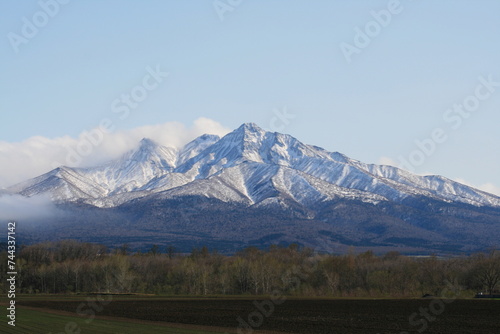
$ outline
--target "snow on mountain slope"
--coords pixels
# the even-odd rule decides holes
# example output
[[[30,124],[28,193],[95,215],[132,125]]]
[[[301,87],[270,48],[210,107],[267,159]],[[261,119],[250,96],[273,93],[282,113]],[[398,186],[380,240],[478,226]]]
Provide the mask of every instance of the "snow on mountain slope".
[[[318,179],[297,170],[284,166],[274,165],[258,162],[244,162],[235,166],[227,168],[205,179],[197,179],[184,186],[164,191],[154,196],[155,199],[168,199],[183,196],[201,196],[218,199],[225,202],[236,202],[251,205],[258,204],[269,198],[286,198],[306,206],[337,198],[345,198],[372,203],[376,203],[387,199],[381,196],[352,189],[343,188]]]
[[[432,196],[436,198],[442,198],[451,201],[457,201],[479,206],[481,205],[494,206],[500,206],[500,198],[496,196],[451,180],[445,177],[436,175],[420,176],[411,173],[391,166],[383,166],[371,164],[366,164],[356,161],[355,164],[378,177],[387,178],[396,181],[401,184],[407,185],[421,190],[424,195]]]
[[[80,168],[60,167],[48,173],[9,188],[10,193],[17,193],[27,196],[31,196],[48,192],[54,201],[72,201],[83,200],[90,203],[109,202],[104,199],[117,194],[129,193],[139,190],[149,182],[166,174],[174,168],[178,154],[175,149],[161,146],[148,139],[143,139],[136,150],[129,151],[121,158],[101,166],[88,168]]]
[[[254,124],[244,124],[234,131],[226,135],[217,142],[196,156],[190,159],[183,164],[176,168],[176,171],[189,175],[194,179],[201,178],[205,178],[216,173],[222,169],[234,166],[243,162],[249,161],[286,166],[292,166],[303,159],[308,157],[320,159],[329,159],[329,153],[321,149],[311,146],[303,144],[291,136],[277,133],[266,132]]]
[[[177,151],[173,148],[161,146],[149,139],[142,139],[138,148],[125,154],[122,158],[99,167],[80,169],[76,169],[80,174],[97,184],[102,184],[108,191],[106,195],[112,195],[139,190],[153,179],[160,177],[172,171],[175,166],[177,158]]]
[[[179,151],[177,165],[181,165],[188,160],[192,158],[200,153],[208,147],[212,145],[220,139],[220,137],[216,135],[205,134],[190,142],[186,145]]]
[[[316,146],[306,145],[289,135],[264,131],[255,124],[244,124],[222,138],[212,135],[202,135],[179,150],[161,146],[148,139],[143,139],[136,150],[127,153],[122,158],[101,166],[90,168],[74,168],[62,167],[36,178],[10,188],[9,191],[27,196],[48,192],[56,201],[80,201],[100,207],[113,207],[134,199],[155,194],[168,198],[187,195],[198,195],[253,205],[275,198],[288,198],[304,205],[338,197],[344,197],[374,203],[385,200],[400,203],[407,198],[425,196],[439,201],[464,203],[480,206],[491,206],[500,207],[500,198],[458,183],[440,176],[418,176],[395,167],[366,164],[349,158],[338,152],[329,152]]]
[[[106,188],[84,177],[73,169],[65,167],[60,167],[40,176],[9,188],[9,192],[18,194],[29,197],[40,194],[50,193],[53,200],[57,201],[74,200],[81,198],[97,198],[106,196],[107,192]]]
[[[177,168],[176,171],[183,173],[190,179],[203,179],[213,175],[223,169],[248,161],[285,166],[298,170],[330,183],[343,187],[373,193],[398,202],[410,196],[424,196],[446,201],[456,201],[476,205],[500,206],[500,198],[458,183],[439,176],[418,176],[397,168],[389,166],[368,165],[349,158],[338,152],[331,153],[321,148],[303,144],[292,136],[264,131],[254,124],[244,124],[201,153]]]

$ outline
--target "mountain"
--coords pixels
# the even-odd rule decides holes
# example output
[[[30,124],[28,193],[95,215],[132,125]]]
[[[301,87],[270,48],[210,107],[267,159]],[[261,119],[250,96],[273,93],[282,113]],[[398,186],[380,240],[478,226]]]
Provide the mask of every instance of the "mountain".
[[[419,176],[394,167],[362,163],[337,152],[329,152],[319,147],[304,144],[289,135],[264,131],[255,124],[247,123],[222,138],[214,135],[202,135],[180,149],[161,146],[149,139],[143,139],[136,148],[117,160],[92,168],[60,167],[48,173],[9,188],[9,192],[25,196],[48,195],[67,214],[58,220],[61,237],[83,237],[76,234],[75,226],[89,238],[102,238],[111,246],[125,240],[139,246],[156,242],[161,244],[180,243],[187,247],[205,243],[228,250],[250,245],[266,246],[270,244],[295,242],[314,247],[321,239],[340,251],[352,246],[384,250],[397,248],[409,252],[436,251],[467,251],[494,246],[500,236],[500,198],[440,176]],[[99,229],[103,220],[107,227],[121,227],[97,236],[85,229]]]

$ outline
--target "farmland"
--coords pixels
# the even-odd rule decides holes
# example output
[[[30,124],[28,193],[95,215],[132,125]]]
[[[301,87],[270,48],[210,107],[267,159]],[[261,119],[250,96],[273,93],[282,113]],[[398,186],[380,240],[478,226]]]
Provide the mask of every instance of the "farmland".
[[[243,297],[233,298],[181,298],[147,297],[116,297],[105,303],[106,298],[85,297],[44,297],[20,298],[19,305],[72,313],[77,323],[85,323],[92,318],[90,324],[98,327],[92,329],[91,333],[114,333],[107,330],[101,319],[126,319],[138,322],[133,326],[146,326],[138,332],[155,333],[154,325],[183,324],[198,326],[208,326],[206,330],[213,328],[215,332],[254,333],[265,331],[302,334],[345,333],[362,333],[399,334],[403,332],[414,333],[466,333],[477,334],[498,333],[500,308],[500,300],[479,300],[463,299],[451,300],[429,299],[315,299],[259,297],[255,299]],[[101,307],[91,309],[89,300]],[[20,314],[18,321],[19,326],[23,324],[23,318]],[[175,333],[183,333],[179,329]],[[104,326],[101,332],[99,326]]]
[[[38,333],[65,334],[70,333],[74,334],[78,333],[111,334],[117,333],[124,334],[135,334],[139,333],[158,334],[216,334],[217,332],[201,330],[192,330],[180,328],[175,326],[157,325],[153,324],[125,321],[118,319],[96,319],[91,322],[87,323],[77,316],[72,316],[65,314],[58,314],[58,312],[46,312],[49,310],[38,310],[19,308],[17,314],[17,318],[16,327],[8,326],[6,318],[2,317],[0,321],[0,333],[7,334],[16,334],[21,333],[25,334]]]

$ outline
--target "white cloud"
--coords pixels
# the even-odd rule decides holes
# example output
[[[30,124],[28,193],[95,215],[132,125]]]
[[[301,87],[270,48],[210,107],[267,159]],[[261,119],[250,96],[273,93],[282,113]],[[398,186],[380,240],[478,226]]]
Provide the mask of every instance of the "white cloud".
[[[475,185],[462,178],[457,178],[455,181],[475,188],[484,191],[495,195],[500,196],[500,187],[497,186],[491,183],[486,183],[479,185]]]
[[[479,189],[480,189],[487,192],[494,194],[498,196],[500,196],[500,187],[498,187],[491,183],[487,183],[480,186],[479,185]]]
[[[53,217],[58,211],[48,195],[42,195],[30,197],[26,197],[19,195],[0,196],[0,220],[5,221],[14,221],[45,218]]]
[[[133,129],[102,134],[98,128],[82,132],[78,138],[67,136],[56,138],[49,138],[38,136],[32,137],[22,142],[12,143],[0,141],[0,188],[7,187],[20,182],[47,172],[61,165],[74,167],[96,165],[116,158],[136,147],[141,138],[149,138],[163,145],[179,148],[195,138],[205,133],[216,134],[221,136],[226,134],[230,131],[219,123],[207,118],[198,118],[191,127],[187,127],[183,124],[178,122],[168,122],[163,124],[144,126]],[[97,144],[91,144],[92,139]]]
[[[382,156],[384,157],[380,157],[378,161],[378,164],[383,165],[395,166],[396,168],[398,165],[398,163],[394,160],[389,157],[388,157]]]

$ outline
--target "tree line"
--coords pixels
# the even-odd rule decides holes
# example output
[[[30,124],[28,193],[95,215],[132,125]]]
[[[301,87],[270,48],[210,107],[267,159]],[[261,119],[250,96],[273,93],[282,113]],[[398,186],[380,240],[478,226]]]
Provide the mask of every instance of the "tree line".
[[[268,295],[278,291],[283,294],[302,296],[363,297],[419,297],[426,294],[438,296],[444,291],[466,297],[471,297],[480,292],[491,294],[500,288],[500,252],[495,251],[451,258],[405,256],[395,252],[377,255],[370,251],[358,254],[351,253],[343,255],[319,254],[308,248],[302,248],[294,244],[286,247],[272,246],[266,250],[250,247],[230,256],[211,251],[206,248],[195,249],[189,254],[177,254],[174,247],[170,246],[164,249],[154,245],[148,253],[130,252],[127,245],[110,251],[103,245],[66,240],[65,241],[41,243],[24,247],[17,252],[17,290],[23,293],[141,293],[179,295]],[[7,252],[2,251],[0,264],[2,276],[6,274]],[[2,278],[0,285],[6,291],[6,280]]]

